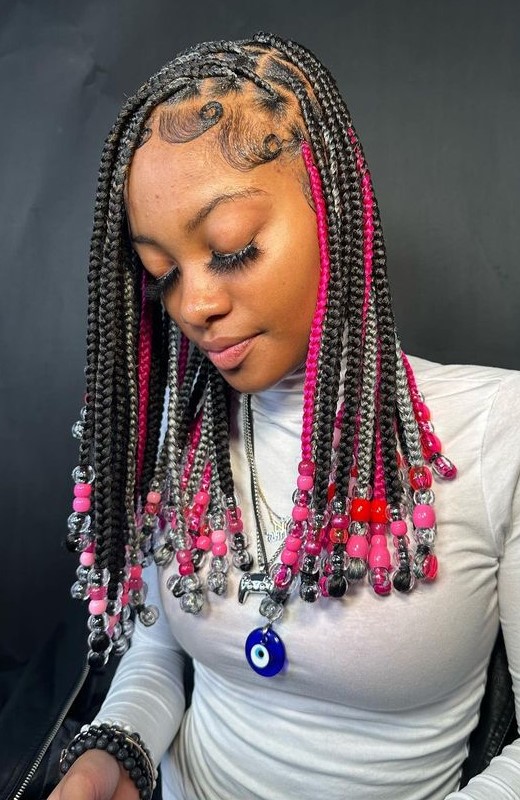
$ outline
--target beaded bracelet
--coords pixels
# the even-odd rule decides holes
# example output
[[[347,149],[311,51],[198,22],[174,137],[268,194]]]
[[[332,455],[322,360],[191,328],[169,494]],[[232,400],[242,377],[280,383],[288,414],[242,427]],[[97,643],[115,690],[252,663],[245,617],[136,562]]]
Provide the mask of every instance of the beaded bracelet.
[[[140,800],[151,800],[156,783],[157,773],[150,754],[138,734],[113,724],[101,723],[102,724],[85,725],[61,753],[59,768],[63,776],[81,755],[88,750],[103,750],[114,756],[129,775],[139,793]]]

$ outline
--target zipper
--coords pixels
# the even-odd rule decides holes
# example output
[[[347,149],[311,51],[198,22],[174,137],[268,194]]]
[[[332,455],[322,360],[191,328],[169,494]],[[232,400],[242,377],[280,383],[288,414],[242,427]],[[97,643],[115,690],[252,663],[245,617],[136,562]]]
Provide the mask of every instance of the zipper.
[[[89,665],[86,663],[81,674],[58,718],[52,728],[31,767],[15,794],[12,796],[11,800],[20,800],[35,774],[60,727],[84,684],[90,669]]]

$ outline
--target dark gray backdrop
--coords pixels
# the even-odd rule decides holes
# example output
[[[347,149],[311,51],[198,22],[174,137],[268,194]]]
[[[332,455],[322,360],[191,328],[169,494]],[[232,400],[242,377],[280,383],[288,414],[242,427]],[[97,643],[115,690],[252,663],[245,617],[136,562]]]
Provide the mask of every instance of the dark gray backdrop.
[[[2,271],[0,414],[1,533],[0,614],[2,629],[2,666],[9,668],[25,660],[66,604],[77,560],[60,549],[71,493],[70,471],[76,462],[76,447],[68,432],[81,404],[84,354],[85,276],[92,205],[101,143],[124,97],[178,50],[202,39],[243,37],[263,28],[294,38],[311,47],[334,72],[346,97],[369,160],[383,215],[396,308],[404,349],[440,361],[475,362],[520,369],[518,306],[520,295],[518,213],[520,114],[518,101],[520,4],[517,0],[303,0],[297,2],[229,0],[0,0],[1,161],[0,208]]]

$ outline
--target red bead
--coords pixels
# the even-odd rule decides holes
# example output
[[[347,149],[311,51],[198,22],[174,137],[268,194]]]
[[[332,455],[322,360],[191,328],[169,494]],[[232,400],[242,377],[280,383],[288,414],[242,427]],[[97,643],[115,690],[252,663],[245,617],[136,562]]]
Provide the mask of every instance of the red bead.
[[[194,571],[194,566],[192,562],[188,562],[190,563],[181,564],[179,567],[179,574],[182,576],[188,575],[193,573]]]
[[[142,575],[142,566],[140,565],[132,565],[129,570],[129,577],[132,578],[141,577]]]
[[[431,487],[432,483],[432,474],[428,467],[424,466],[420,466],[418,467],[410,467],[408,474],[411,487],[415,490],[426,489]]]
[[[351,502],[351,507],[350,512],[352,521],[365,522],[370,522],[371,506],[370,500],[363,498],[353,498]]]
[[[430,411],[427,405],[422,402],[417,402],[414,407],[415,414],[417,421],[430,421]]]
[[[331,483],[328,487],[327,494],[327,499],[328,503],[331,503],[335,495],[336,490],[336,486],[335,483]]]
[[[157,513],[159,509],[159,505],[154,503],[146,503],[144,509],[145,513],[153,514]]]
[[[345,544],[348,540],[348,533],[345,529],[332,527],[329,532],[329,537],[330,541],[334,544]]]
[[[344,529],[348,527],[349,521],[349,517],[345,514],[333,514],[332,518],[330,523],[332,527],[337,528]]]
[[[425,557],[422,568],[422,571],[426,580],[431,581],[435,580],[438,570],[438,562],[437,558],[434,554],[430,554]]]
[[[388,523],[387,506],[386,500],[382,499],[377,499],[375,498],[371,500],[370,509],[370,521],[374,523]]]

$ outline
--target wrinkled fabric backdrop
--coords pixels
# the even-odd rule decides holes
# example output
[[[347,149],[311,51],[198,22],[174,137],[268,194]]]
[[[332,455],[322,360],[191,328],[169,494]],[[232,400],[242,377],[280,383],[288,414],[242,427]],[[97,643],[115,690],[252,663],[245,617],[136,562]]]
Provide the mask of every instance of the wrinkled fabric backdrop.
[[[383,218],[396,311],[404,350],[435,360],[480,363],[520,369],[520,293],[518,199],[520,180],[518,145],[520,140],[519,67],[520,2],[507,0],[333,0],[286,2],[140,0],[0,0],[1,171],[0,192],[1,258],[0,367],[1,549],[0,595],[1,647],[0,669],[9,670],[24,662],[64,611],[77,560],[61,548],[71,497],[70,469],[76,464],[77,447],[69,432],[82,403],[86,300],[86,266],[98,161],[105,136],[124,98],[178,50],[203,39],[247,37],[258,30],[270,30],[305,43],[330,67],[346,97],[370,164]]]

